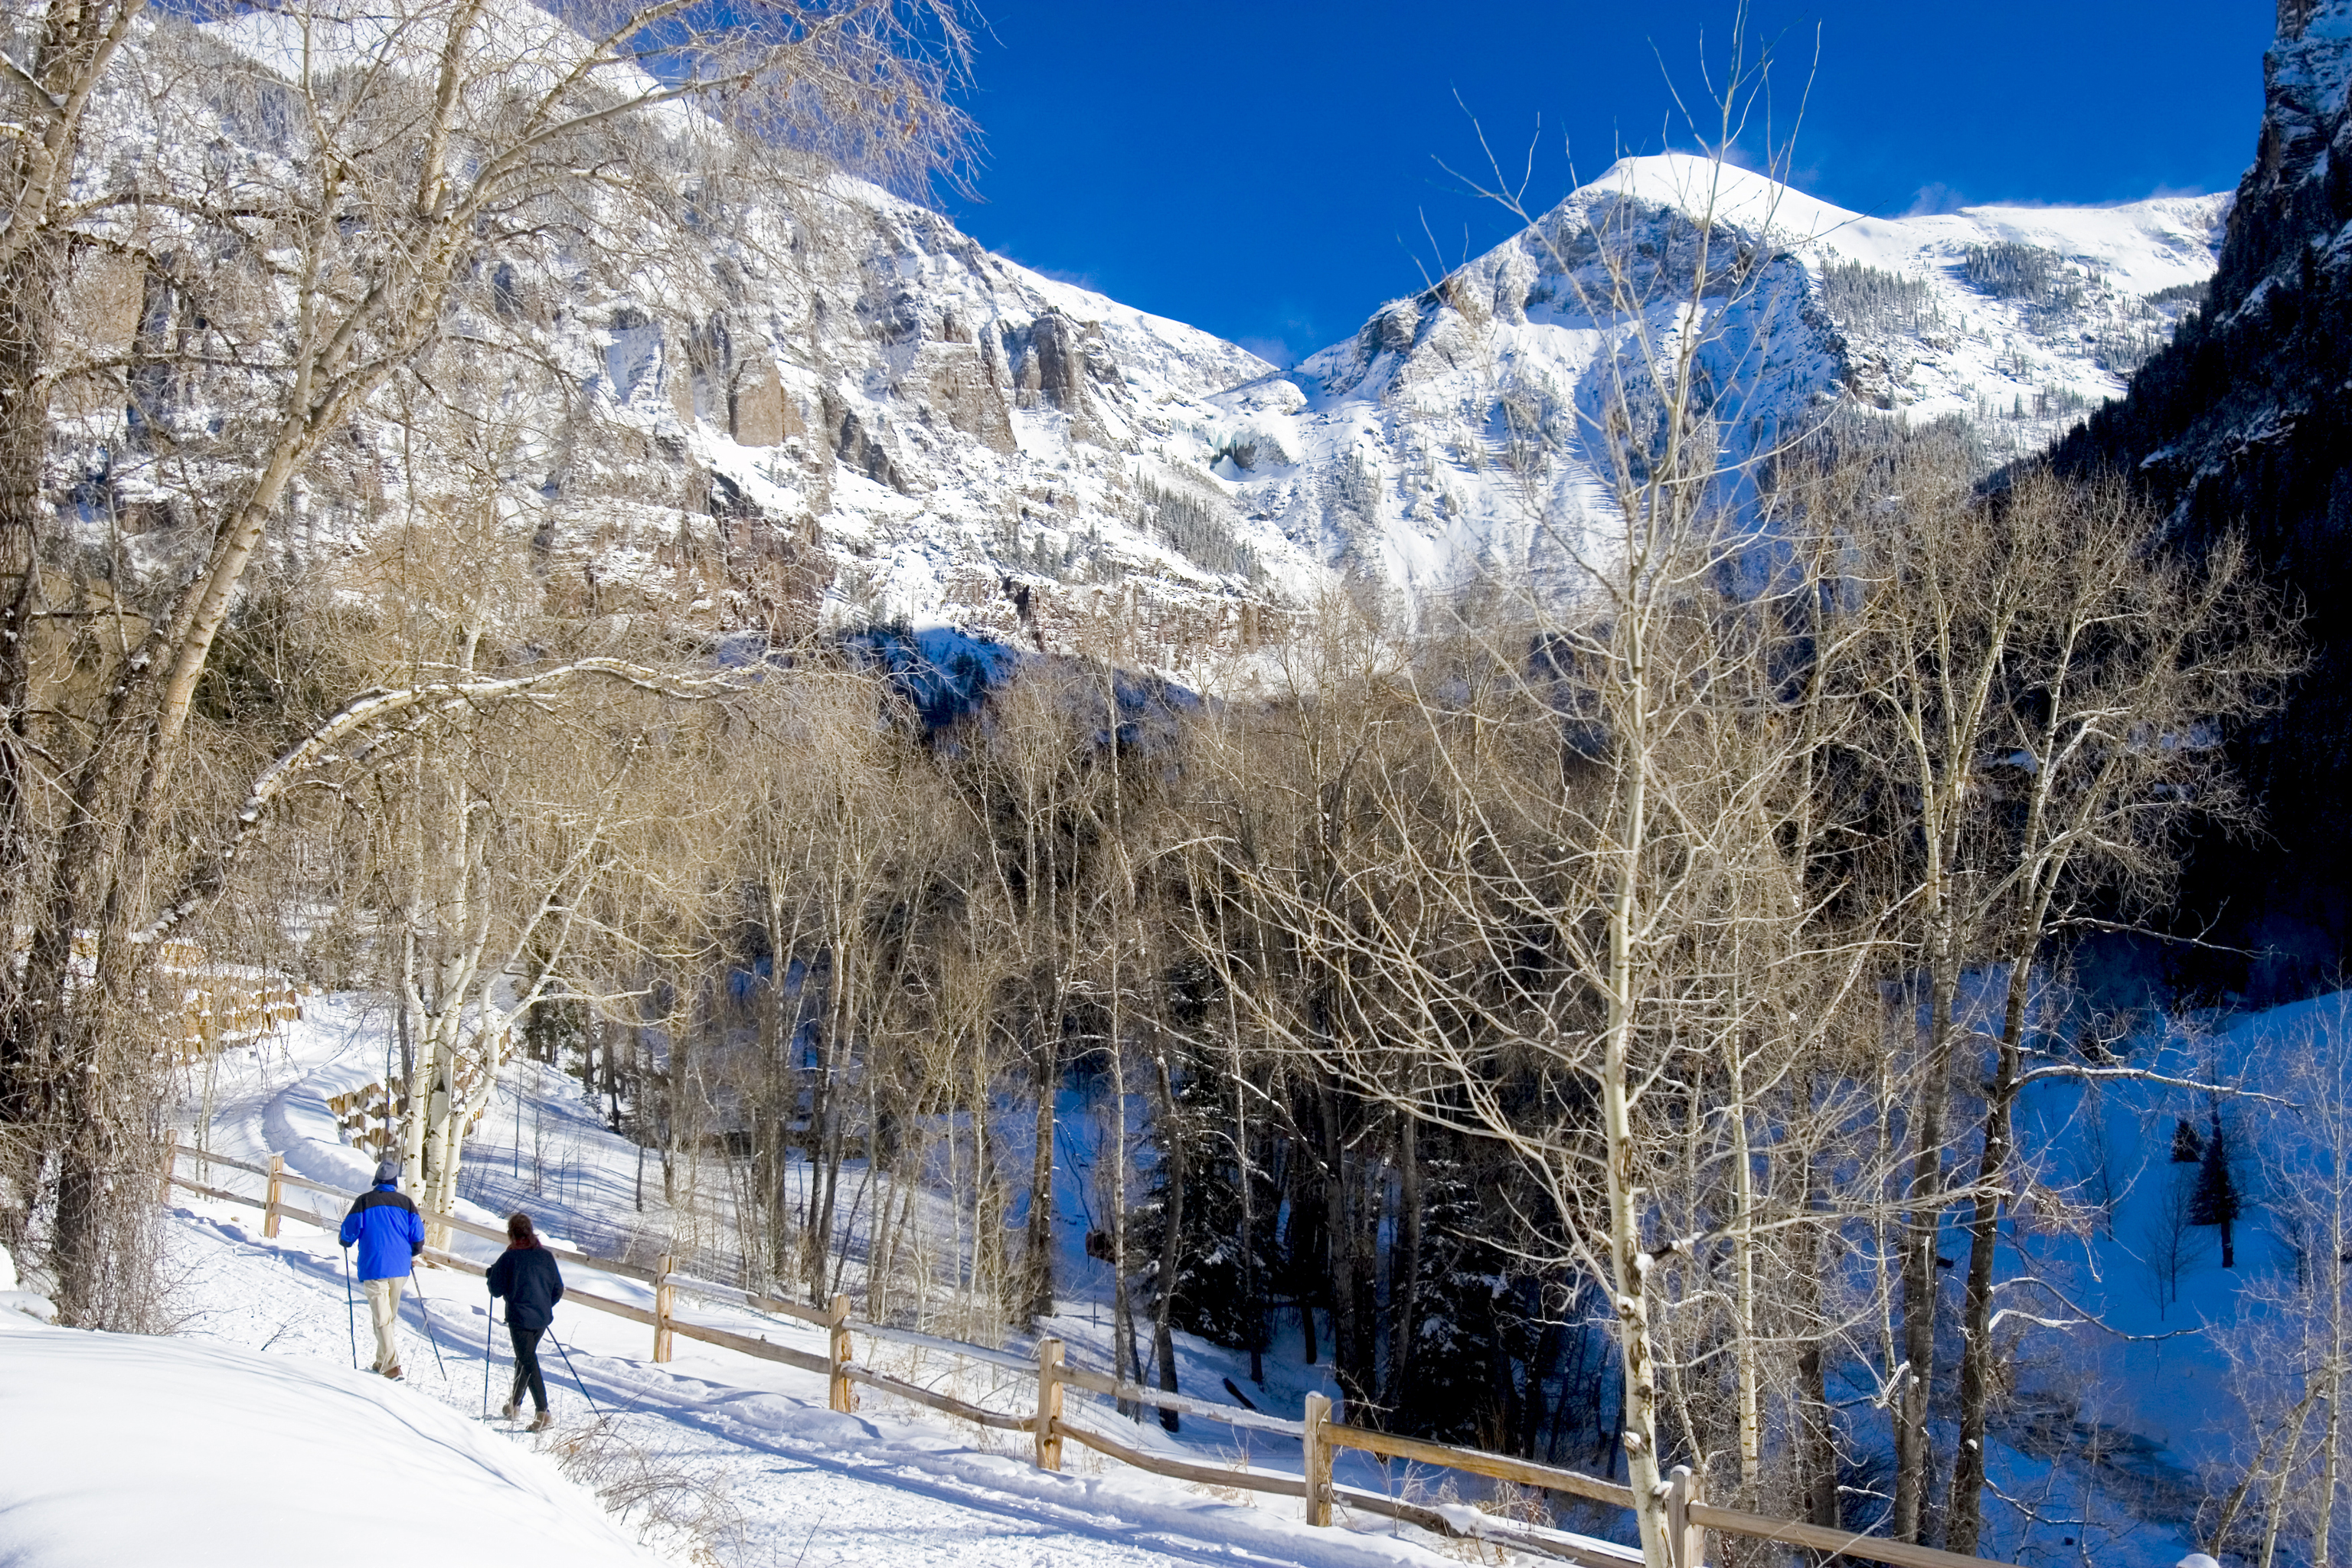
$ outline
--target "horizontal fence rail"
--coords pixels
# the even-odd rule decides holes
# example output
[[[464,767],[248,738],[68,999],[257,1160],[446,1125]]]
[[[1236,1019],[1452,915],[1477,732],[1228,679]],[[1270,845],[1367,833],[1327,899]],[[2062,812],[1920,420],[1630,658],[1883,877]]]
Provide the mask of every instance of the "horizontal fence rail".
[[[678,1273],[666,1255],[656,1269],[551,1245],[550,1254],[572,1266],[652,1286],[652,1310],[566,1285],[563,1301],[653,1328],[656,1362],[668,1362],[677,1336],[827,1377],[831,1409],[850,1411],[853,1385],[864,1386],[990,1429],[1032,1435],[1037,1468],[1059,1471],[1066,1440],[1148,1472],[1203,1486],[1302,1499],[1309,1524],[1329,1525],[1336,1507],[1391,1518],[1433,1531],[1538,1552],[1591,1568],[1622,1568],[1643,1562],[1639,1552],[1461,1510],[1444,1510],[1333,1482],[1332,1458],[1339,1449],[1436,1467],[1631,1510],[1635,1500],[1629,1487],[1561,1468],[1333,1422],[1328,1397],[1310,1393],[1304,1419],[1291,1419],[1127,1382],[1111,1373],[1066,1363],[1060,1340],[1042,1339],[1034,1357],[850,1318],[845,1295],[820,1309]],[[1851,1531],[1707,1505],[1688,1468],[1675,1469],[1666,1502],[1674,1568],[1701,1568],[1707,1531],[1805,1549],[1823,1560],[1853,1559],[1904,1568],[2008,1568],[1986,1560]],[[1300,1475],[1198,1464],[1146,1451],[1064,1416],[1063,1388],[1300,1440]],[[337,1232],[341,1221],[282,1201],[288,1187],[349,1201],[358,1194],[288,1173],[279,1155],[262,1166],[184,1146],[167,1134],[161,1194],[166,1201],[173,1187],[263,1211],[265,1236],[275,1237],[283,1217]],[[1034,1414],[1014,1416],[856,1363],[851,1336],[954,1356],[1021,1375],[1036,1390]],[[677,1317],[674,1300],[679,1291],[824,1329],[828,1346],[823,1354]],[[178,1175],[180,1159],[258,1176],[268,1184],[262,1200]],[[425,1224],[505,1245],[506,1232],[452,1215],[423,1213]],[[437,1246],[424,1254],[434,1264],[480,1276],[488,1268]]]

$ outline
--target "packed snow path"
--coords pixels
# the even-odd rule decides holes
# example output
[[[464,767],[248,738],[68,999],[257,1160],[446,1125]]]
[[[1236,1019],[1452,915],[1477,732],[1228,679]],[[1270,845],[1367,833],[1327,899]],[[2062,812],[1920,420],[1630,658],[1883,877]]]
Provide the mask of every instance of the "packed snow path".
[[[567,1421],[585,1414],[572,1370],[650,1468],[695,1476],[722,1500],[712,1521],[725,1557],[804,1564],[953,1563],[985,1568],[1138,1568],[1168,1563],[1328,1565],[1433,1563],[1441,1559],[1398,1540],[1309,1531],[1269,1510],[1224,1504],[1138,1473],[1050,1476],[1032,1469],[1025,1448],[984,1454],[945,1423],[828,1411],[822,1379],[715,1350],[656,1367],[606,1347],[608,1339],[645,1337],[635,1324],[560,1310],[558,1331],[572,1359],[544,1350],[554,1405]],[[245,1223],[177,1208],[173,1253],[193,1310],[181,1332],[278,1353],[348,1363],[350,1352],[338,1255],[289,1223],[275,1243]],[[415,1298],[403,1308],[407,1392],[480,1415],[487,1318],[477,1280],[443,1270],[421,1274],[442,1363],[424,1341]],[[508,1366],[502,1333],[494,1335],[491,1402],[503,1400]]]
[[[1072,1444],[1061,1476],[1034,1469],[1025,1436],[992,1434],[925,1414],[897,1414],[870,1392],[854,1415],[828,1410],[824,1378],[680,1339],[676,1361],[652,1365],[649,1331],[612,1315],[560,1307],[556,1330],[564,1351],[542,1344],[542,1363],[560,1424],[586,1415],[581,1384],[635,1453],[639,1473],[693,1478],[700,1490],[673,1500],[699,1521],[723,1561],[766,1564],[953,1564],[992,1568],[1138,1568],[1175,1563],[1349,1568],[1454,1562],[1375,1521],[1357,1530],[1309,1530],[1286,1499],[1263,1506],[1222,1499],[1098,1458]],[[257,1211],[177,1192],[170,1210],[168,1251],[180,1333],[275,1354],[350,1364],[369,1355],[365,1307],[348,1311],[342,1258],[332,1236],[289,1219],[276,1240],[264,1240]],[[381,1071],[381,1043],[357,1016],[338,1021],[333,1005],[318,1006],[292,1048],[216,1088],[212,1151],[245,1160],[283,1151],[292,1170],[354,1188],[365,1181],[363,1157],[332,1141],[323,1100]],[[503,1402],[510,1361],[480,1279],[446,1269],[423,1269],[402,1311],[405,1395],[432,1399],[478,1419],[485,1414],[485,1352],[488,1351],[488,1406]],[[696,1301],[693,1318],[789,1341],[793,1329]],[[603,1294],[629,1297],[625,1281],[568,1269],[568,1279]],[[289,1194],[327,1214],[332,1199]],[[539,1441],[494,1420],[519,1445]],[[228,1175],[223,1183],[241,1190],[258,1183]],[[429,1319],[439,1357],[423,1335]]]

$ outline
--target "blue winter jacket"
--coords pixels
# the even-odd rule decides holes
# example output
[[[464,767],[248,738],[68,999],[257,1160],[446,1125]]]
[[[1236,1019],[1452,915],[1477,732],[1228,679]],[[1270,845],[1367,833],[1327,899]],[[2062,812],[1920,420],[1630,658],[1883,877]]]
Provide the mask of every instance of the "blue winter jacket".
[[[342,1246],[359,1245],[358,1270],[361,1280],[404,1277],[411,1272],[413,1258],[423,1250],[425,1229],[413,1202],[390,1184],[383,1184],[357,1198],[339,1231]]]

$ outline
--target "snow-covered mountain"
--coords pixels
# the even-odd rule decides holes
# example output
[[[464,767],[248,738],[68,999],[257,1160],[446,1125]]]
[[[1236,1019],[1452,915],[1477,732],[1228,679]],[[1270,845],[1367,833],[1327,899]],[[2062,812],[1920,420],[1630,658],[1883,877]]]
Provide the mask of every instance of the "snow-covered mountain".
[[[1906,420],[1966,419],[1993,460],[2039,447],[2084,409],[2120,394],[2131,371],[2163,343],[2211,271],[2227,196],[2162,199],[2108,208],[1983,207],[1917,218],[1877,219],[1832,206],[1756,174],[1687,155],[1624,159],[1517,237],[1419,296],[1383,307],[1353,339],[1213,400],[1225,412],[1193,460],[1212,462],[1240,509],[1326,570],[1359,569],[1399,587],[1436,588],[1474,571],[1514,577],[1551,573],[1535,521],[1607,502],[1584,446],[1632,342],[1633,321],[1612,303],[1608,267],[1675,268],[1702,219],[1712,219],[1717,255],[1759,269],[1704,305],[1717,329],[1706,353],[1725,440],[1746,452],[1801,432],[1841,405]],[[1510,442],[1535,430],[1569,458],[1531,498],[1508,458]],[[1678,292],[1667,282],[1645,310],[1654,343],[1675,331]]]
[[[1553,426],[1570,456],[1543,498],[1547,510],[1604,504],[1596,478],[1574,455],[1629,326],[1581,309],[1570,278],[1598,231],[1662,247],[1702,212],[1769,261],[1727,342],[1749,363],[1739,421],[1759,439],[1789,433],[1843,405],[1895,419],[1968,419],[1994,459],[2038,448],[2084,409],[2114,396],[2202,292],[2230,198],[2167,198],[2111,208],[1989,207],[1892,221],[1845,212],[1741,170],[1672,155],[1627,160],[1436,289],[1377,310],[1355,336],[1282,372],[1210,335],[1046,279],[988,253],[940,216],[849,181],[834,184],[833,221],[854,235],[855,267],[832,277],[776,278],[752,313],[688,321],[617,304],[597,339],[606,369],[597,392],[686,447],[727,498],[823,541],[832,615],[934,619],[1056,648],[1094,644],[1182,674],[1190,644],[1236,640],[1349,574],[1413,593],[1450,586],[1474,572],[1556,574],[1509,457],[1510,403]],[[696,342],[730,344],[721,363],[698,365]]]
[[[595,606],[626,594],[690,611],[719,628],[758,624],[785,596],[819,622],[935,621],[1033,647],[1094,649],[1190,678],[1197,654],[1277,637],[1286,614],[1350,577],[1418,595],[1482,574],[1541,580],[1559,572],[1543,542],[1603,501],[1581,440],[1630,342],[1631,322],[1586,307],[1603,243],[1670,264],[1704,218],[1750,283],[1701,307],[1725,318],[1713,365],[1726,440],[1753,450],[1848,407],[1879,418],[1969,420],[1991,460],[2039,447],[2164,343],[2211,271],[2228,196],[2154,200],[2110,209],[1992,207],[1894,220],[1847,213],[1738,168],[1672,154],[1622,161],[1518,236],[1286,372],[1209,334],[1045,278],[989,253],[941,216],[849,178],[808,181],[790,201],[713,204],[703,249],[618,267],[520,245],[471,307],[462,335],[519,346],[546,379],[507,394],[512,439],[497,458],[551,581],[583,582]],[[152,382],[139,416],[102,398],[67,405],[58,481],[86,527],[134,534],[185,526],[173,465],[136,459],[172,389]],[[341,546],[405,482],[410,447],[362,436],[339,488],[320,474],[299,489],[289,552]],[[95,253],[79,282],[85,340],[99,358],[168,332],[171,304]],[[222,114],[209,160],[286,158],[268,116]],[[205,42],[266,74],[285,52],[266,37],[230,27]],[[1532,491],[1512,446],[1534,431],[1559,456]],[[126,91],[115,132],[126,149],[158,133]],[[1648,325],[1675,330],[1664,302]]]

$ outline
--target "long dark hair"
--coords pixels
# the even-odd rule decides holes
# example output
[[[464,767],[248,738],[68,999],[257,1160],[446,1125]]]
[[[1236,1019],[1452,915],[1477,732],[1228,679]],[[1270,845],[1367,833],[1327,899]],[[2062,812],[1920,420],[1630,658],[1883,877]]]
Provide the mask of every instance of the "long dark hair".
[[[518,1212],[509,1215],[507,1221],[507,1232],[510,1247],[517,1248],[532,1248],[540,1245],[531,1219],[527,1214]]]

